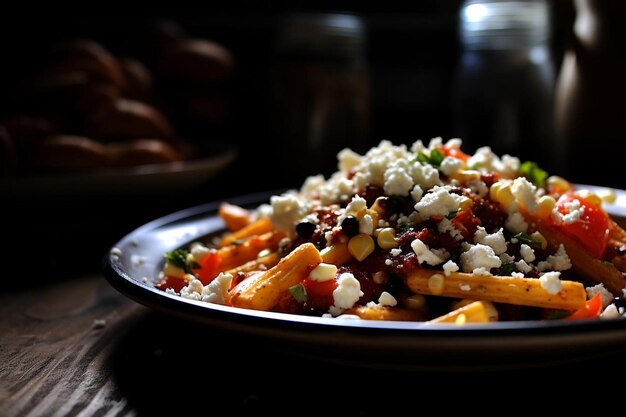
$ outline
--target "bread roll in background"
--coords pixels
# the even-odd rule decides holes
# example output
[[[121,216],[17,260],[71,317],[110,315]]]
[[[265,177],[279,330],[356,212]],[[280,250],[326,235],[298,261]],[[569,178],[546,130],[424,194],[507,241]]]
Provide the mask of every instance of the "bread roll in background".
[[[33,148],[30,159],[30,164],[33,169],[39,171],[66,172],[79,172],[92,171],[104,167],[110,166],[110,155],[105,145],[102,144],[97,141],[85,137],[70,135],[56,135],[46,137],[37,143]]]
[[[179,152],[172,146],[163,140],[155,139],[138,139],[120,143],[111,143],[107,147],[112,166],[123,167],[128,167],[144,165],[168,163],[180,161],[182,158]]]
[[[105,141],[111,141],[141,138],[152,138],[167,139],[173,136],[173,128],[169,121],[161,112],[151,105],[140,101],[125,99],[118,99],[110,106],[104,107],[92,114],[87,122],[86,131],[87,136],[93,137]]]

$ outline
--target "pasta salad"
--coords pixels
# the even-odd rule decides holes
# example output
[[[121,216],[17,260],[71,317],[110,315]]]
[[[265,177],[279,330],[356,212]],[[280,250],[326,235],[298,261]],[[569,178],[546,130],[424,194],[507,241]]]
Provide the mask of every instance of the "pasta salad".
[[[498,156],[488,147],[479,148],[472,156],[462,151],[462,140],[434,138],[426,145],[420,139],[409,146],[384,140],[361,156],[348,148],[338,152],[338,170],[328,178],[311,175],[299,189],[272,196],[266,204],[250,209],[223,201],[218,210],[226,231],[218,237],[167,253],[156,288],[190,299],[248,309],[346,319],[417,321],[428,323],[480,323],[523,320],[569,320],[619,318],[625,316],[626,233],[603,209],[604,202],[616,198],[613,192],[600,195],[579,189],[562,177],[551,176],[533,162],[508,155]]]

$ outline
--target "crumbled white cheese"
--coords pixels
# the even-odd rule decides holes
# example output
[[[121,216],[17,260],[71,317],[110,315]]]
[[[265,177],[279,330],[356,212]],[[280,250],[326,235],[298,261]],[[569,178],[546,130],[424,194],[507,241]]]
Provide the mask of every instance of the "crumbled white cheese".
[[[611,304],[614,298],[613,294],[605,288],[603,284],[601,283],[594,286],[588,287],[585,288],[587,294],[587,298],[590,299],[594,297],[598,292],[601,296],[603,309]]]
[[[503,233],[503,229],[501,228],[496,232],[492,234],[488,234],[483,226],[478,226],[476,232],[474,236],[474,242],[482,244],[491,247],[496,255],[499,255],[506,252],[507,248],[506,240]]]
[[[547,272],[542,275],[539,278],[541,286],[544,290],[550,294],[554,295],[558,293],[562,288],[562,284],[560,280],[560,272]]]
[[[533,262],[536,258],[534,251],[529,245],[525,244],[521,244],[520,247],[520,254],[525,262],[529,263]]]
[[[384,191],[386,195],[394,195],[405,196],[412,190],[414,185],[412,178],[402,167],[395,165],[388,167],[384,174]]]
[[[461,283],[460,281],[459,286],[460,290],[465,291],[471,291],[471,285],[470,285],[466,283]]]
[[[505,228],[512,233],[516,234],[522,232],[526,232],[528,229],[528,225],[524,219],[521,213],[517,211],[514,211],[509,214],[505,223]]]
[[[204,286],[200,280],[194,278],[190,281],[189,281],[188,285],[182,288],[180,294],[184,298],[200,301],[202,298],[202,293]]]
[[[426,263],[432,266],[440,264],[445,261],[448,256],[443,257],[442,255],[446,255],[448,254],[437,250],[432,250],[423,242],[419,239],[416,239],[411,242],[411,246],[417,257],[419,263]]]
[[[439,233],[448,233],[456,240],[460,241],[464,239],[464,238],[460,230],[455,227],[453,222],[449,220],[444,216],[440,221],[437,226]]]
[[[352,169],[358,166],[362,161],[362,156],[347,148],[340,151],[337,155],[338,163],[338,168],[345,173],[349,173]]]
[[[462,161],[456,158],[450,157],[445,157],[441,163],[439,167],[440,171],[447,176],[451,176],[455,174],[459,170],[464,166]]]
[[[355,215],[363,210],[367,209],[367,205],[366,200],[362,197],[355,195],[348,204],[345,209],[346,215]]]
[[[383,291],[378,299],[378,304],[382,306],[389,306],[393,307],[397,305],[397,300],[389,293],[385,291]]]
[[[424,219],[434,216],[444,216],[459,209],[459,205],[466,201],[467,197],[456,194],[452,194],[444,187],[435,187],[432,192],[425,194],[419,202],[415,204],[414,208]]]
[[[456,272],[459,270],[459,266],[453,261],[452,260],[448,260],[443,266],[443,270],[445,275],[449,277],[452,272]]]
[[[502,253],[498,255],[503,265],[504,264],[514,262],[514,257],[506,253]]]
[[[515,263],[516,269],[524,273],[528,273],[528,272],[532,271],[532,267],[524,260],[523,259],[516,262]]]
[[[299,220],[307,214],[307,209],[306,204],[295,195],[291,194],[284,194],[280,196],[272,196],[270,200],[272,208],[272,212],[270,219],[273,225],[279,230],[289,234],[295,233],[295,226]]]
[[[476,179],[471,181],[467,184],[471,191],[472,192],[478,196],[482,198],[483,198],[488,194],[489,190],[487,186],[483,181],[479,180]]]
[[[423,191],[420,185],[416,184],[413,188],[410,194],[412,198],[415,202],[419,202],[423,195]]]
[[[342,273],[337,280],[337,287],[333,292],[333,299],[334,303],[328,311],[335,316],[339,314],[344,310],[352,307],[364,294],[361,290],[359,281],[354,276],[352,273]]]
[[[532,213],[536,212],[538,206],[537,202],[537,198],[536,194],[537,188],[524,177],[519,177],[514,180],[512,185],[511,190],[518,203],[522,204],[526,208],[528,212]]]
[[[462,253],[460,257],[461,266],[464,272],[480,273],[483,272],[482,268],[488,272],[492,268],[499,268],[502,264],[500,258],[495,254],[493,249],[489,246],[481,244],[470,245],[468,250]]]
[[[190,248],[190,252],[192,256],[194,261],[199,263],[207,256],[211,253],[217,252],[215,250],[206,246],[199,242],[193,242]]]
[[[320,175],[311,176],[307,177],[304,182],[300,189],[300,194],[307,198],[313,198],[319,194],[319,189],[323,187],[325,183],[325,179],[324,179],[323,175],[319,174]]]
[[[575,199],[569,202],[568,202],[563,205],[567,210],[568,214],[563,215],[558,209],[558,207],[555,207],[552,212],[554,219],[558,222],[566,224],[571,224],[580,221],[584,213],[585,208],[581,204],[579,200]]]
[[[567,253],[563,244],[560,244],[557,250],[554,255],[548,256],[546,260],[541,262],[536,266],[539,271],[544,271],[549,269],[559,271],[564,271],[570,269],[572,266],[571,261]]]
[[[402,250],[399,248],[394,248],[390,250],[390,254],[395,257],[400,255],[402,254]]]
[[[368,214],[365,214],[361,219],[359,222],[359,233],[368,234],[368,235],[372,235],[374,231],[374,226],[372,217]]]
[[[524,278],[524,274],[520,272],[512,272],[511,275],[513,277],[520,278]]]
[[[211,303],[220,304],[225,304],[228,294],[233,278],[233,274],[225,273],[221,272],[218,276],[213,279],[208,285],[204,286],[202,293],[202,301]]]

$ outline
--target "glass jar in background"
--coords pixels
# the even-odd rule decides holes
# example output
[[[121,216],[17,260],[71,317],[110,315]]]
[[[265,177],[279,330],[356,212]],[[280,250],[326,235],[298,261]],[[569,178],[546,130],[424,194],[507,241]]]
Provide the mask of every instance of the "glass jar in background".
[[[624,45],[626,38],[626,1],[588,0],[575,0],[566,4],[572,6],[574,20],[564,27],[565,37],[568,42],[560,69],[556,89],[555,113],[557,138],[560,146],[559,153],[566,165],[565,176],[575,182],[622,188],[626,188],[626,180],[623,173],[624,156],[626,149],[626,107],[623,102],[626,95],[626,49]]]
[[[545,1],[537,0],[521,1],[499,0],[465,0],[460,9],[459,33],[462,50],[456,76],[452,106],[455,133],[464,140],[464,146],[473,151],[482,146],[488,145],[498,154],[509,154],[518,156],[523,160],[534,160],[550,172],[559,172],[559,159],[554,156],[553,92],[555,73],[549,42],[550,34],[549,8]]]
[[[306,176],[321,173],[327,176],[337,170],[336,153],[347,146],[357,152],[365,152],[368,148],[370,85],[365,53],[365,25],[360,17],[348,14],[293,14],[285,17],[279,27],[276,40],[276,63],[271,70],[272,129],[275,133],[276,153],[280,160],[281,176],[285,175],[294,184],[300,183]]]

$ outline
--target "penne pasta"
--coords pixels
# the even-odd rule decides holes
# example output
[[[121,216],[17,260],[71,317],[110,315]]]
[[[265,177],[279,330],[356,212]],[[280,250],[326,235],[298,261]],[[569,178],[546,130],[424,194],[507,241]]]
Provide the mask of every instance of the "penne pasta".
[[[485,146],[470,156],[461,150],[462,141],[454,138],[445,143],[436,137],[427,145],[418,140],[410,147],[383,141],[362,156],[346,149],[338,154],[338,171],[326,179],[318,175],[307,179],[300,189],[272,196],[268,205],[250,210],[224,201],[217,210],[227,229],[210,247],[200,246],[168,252],[159,279],[159,288],[187,296],[192,289],[195,294],[219,276],[232,287],[223,303],[239,308],[328,317],[346,317],[371,320],[461,324],[534,319],[593,319],[626,316],[626,231],[602,209],[602,198],[576,187],[561,177],[550,176],[533,162],[506,155],[501,158]]]

